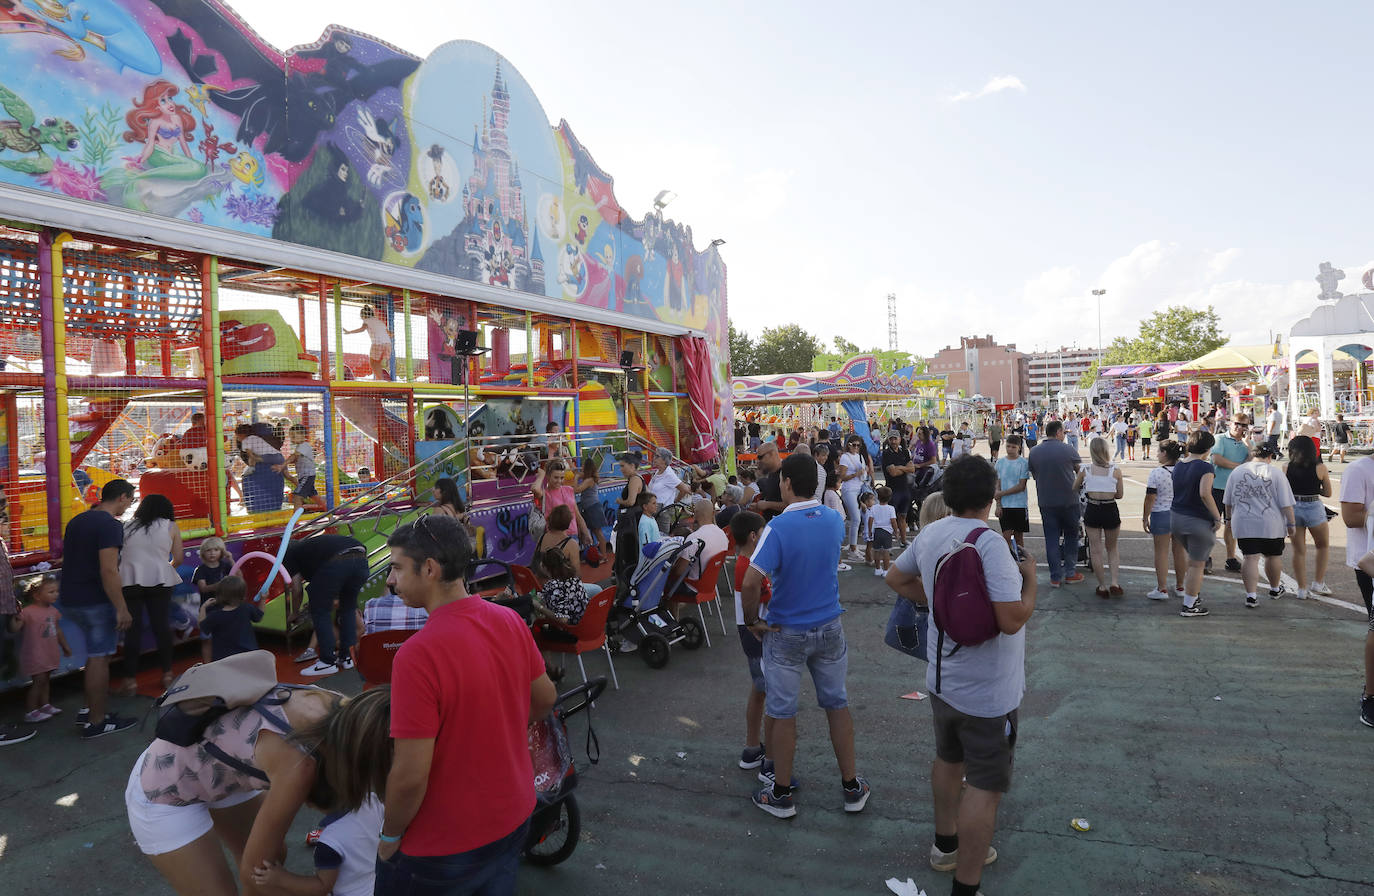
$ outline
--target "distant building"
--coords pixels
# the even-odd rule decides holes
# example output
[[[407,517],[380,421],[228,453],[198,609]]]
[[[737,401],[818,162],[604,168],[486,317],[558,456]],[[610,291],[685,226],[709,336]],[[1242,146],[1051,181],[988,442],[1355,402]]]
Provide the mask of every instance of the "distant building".
[[[1047,397],[1053,399],[1062,391],[1078,388],[1078,382],[1096,359],[1096,350],[1061,347],[1057,350],[1031,353],[1026,356],[1027,376],[1027,398],[1036,401]]]
[[[959,347],[946,347],[928,360],[928,369],[931,374],[947,376],[949,393],[963,392],[965,396],[983,395],[1000,404],[1015,404],[1041,397],[1029,392],[1025,354],[1016,350],[1015,344],[999,345],[991,335],[961,337]]]

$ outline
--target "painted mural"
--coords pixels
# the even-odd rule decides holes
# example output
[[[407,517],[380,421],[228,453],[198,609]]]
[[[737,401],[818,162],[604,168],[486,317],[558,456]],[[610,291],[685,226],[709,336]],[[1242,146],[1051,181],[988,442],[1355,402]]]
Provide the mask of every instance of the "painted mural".
[[[707,334],[717,395],[726,396],[726,268],[714,248],[697,252],[690,229],[651,212],[637,222],[617,203],[611,177],[596,164],[565,121],[553,128],[532,90],[511,64],[490,48],[466,40],[444,44],[424,60],[361,33],[330,26],[316,43],[283,53],[265,42],[226,6],[213,0],[0,0],[0,210],[6,184],[209,227],[280,240],[701,330]],[[730,445],[728,398],[715,412],[718,445]]]

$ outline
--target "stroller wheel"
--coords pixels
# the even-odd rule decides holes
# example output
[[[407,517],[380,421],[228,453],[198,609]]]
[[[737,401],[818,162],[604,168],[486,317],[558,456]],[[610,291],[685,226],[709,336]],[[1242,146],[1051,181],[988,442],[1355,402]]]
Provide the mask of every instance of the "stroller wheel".
[[[701,647],[705,642],[705,634],[698,620],[684,617],[679,624],[682,629],[684,645],[688,650],[695,650]]]
[[[580,811],[574,794],[569,794],[556,805],[557,819],[546,819],[537,810],[525,850],[525,856],[531,864],[544,867],[556,865],[568,859],[575,850],[580,834]],[[536,826],[544,830],[535,830]]]
[[[643,636],[639,646],[639,652],[644,661],[650,668],[661,669],[667,665],[670,655],[670,646],[666,637],[656,633],[650,633]]]

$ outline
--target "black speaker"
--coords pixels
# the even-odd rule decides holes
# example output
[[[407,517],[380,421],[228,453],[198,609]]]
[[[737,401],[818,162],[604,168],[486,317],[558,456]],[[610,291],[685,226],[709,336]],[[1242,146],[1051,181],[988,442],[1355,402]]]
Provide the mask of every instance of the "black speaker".
[[[629,368],[634,366],[634,354],[632,350],[626,350],[621,352],[620,357],[620,366],[624,368]]]
[[[478,332],[473,330],[459,330],[455,339],[454,345],[455,353],[462,355],[471,355],[476,353]]]

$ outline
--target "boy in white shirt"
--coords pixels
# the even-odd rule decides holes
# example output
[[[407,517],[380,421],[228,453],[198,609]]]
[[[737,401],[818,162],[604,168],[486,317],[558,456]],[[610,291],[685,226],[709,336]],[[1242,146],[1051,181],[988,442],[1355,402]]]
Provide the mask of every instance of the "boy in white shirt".
[[[293,874],[277,863],[265,862],[253,871],[254,882],[259,886],[275,888],[282,892],[315,896],[370,896],[374,892],[377,852],[384,811],[382,803],[373,794],[357,811],[326,816],[314,844],[315,875]]]
[[[317,468],[313,449],[310,443],[308,428],[301,424],[291,426],[292,453],[287,459],[287,463],[295,468],[295,477],[290,477],[294,486],[290,498],[293,507],[316,506],[323,506],[319,499],[315,483],[317,472]]]
[[[881,486],[876,489],[877,505],[868,507],[867,526],[867,539],[872,546],[875,565],[874,575],[880,577],[886,575],[890,562],[890,552],[892,545],[896,514],[895,508],[889,503],[892,495],[891,490],[885,486]]]

